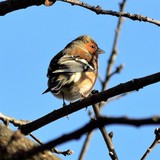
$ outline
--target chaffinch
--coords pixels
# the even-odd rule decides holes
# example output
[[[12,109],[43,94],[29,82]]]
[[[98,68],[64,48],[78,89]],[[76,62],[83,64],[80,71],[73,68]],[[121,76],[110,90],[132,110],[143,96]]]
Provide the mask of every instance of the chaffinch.
[[[98,75],[98,54],[103,53],[105,52],[97,46],[96,42],[93,39],[87,35],[82,35],[84,36],[80,36],[71,42],[51,60],[48,70],[47,76],[48,78],[48,89],[42,93],[50,92],[49,91],[55,96],[59,98],[63,98],[63,105],[65,105],[64,99],[65,99],[71,102],[78,99],[81,99],[88,96],[91,92],[94,85],[97,77]]]

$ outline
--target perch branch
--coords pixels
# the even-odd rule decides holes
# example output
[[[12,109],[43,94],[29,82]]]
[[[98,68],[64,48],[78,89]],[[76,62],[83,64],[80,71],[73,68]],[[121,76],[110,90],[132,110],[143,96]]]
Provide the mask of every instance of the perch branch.
[[[71,104],[54,111],[32,122],[21,126],[20,129],[22,132],[22,133],[26,134],[30,133],[35,130],[36,130],[41,127],[54,121],[67,115],[77,111],[84,108],[89,107],[87,106],[92,105],[98,103],[102,101],[107,101],[109,98],[129,92],[136,90],[137,91],[142,88],[144,87],[160,81],[160,72],[153,74],[148,76],[132,80],[122,84],[117,85],[117,86],[104,91],[99,93],[93,94],[93,95],[83,99],[83,100],[72,103]]]

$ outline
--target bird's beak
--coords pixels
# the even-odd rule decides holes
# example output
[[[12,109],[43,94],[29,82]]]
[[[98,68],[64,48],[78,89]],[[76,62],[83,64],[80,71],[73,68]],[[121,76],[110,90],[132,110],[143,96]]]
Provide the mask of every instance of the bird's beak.
[[[97,50],[97,54],[101,54],[105,53],[105,51],[99,48]]]

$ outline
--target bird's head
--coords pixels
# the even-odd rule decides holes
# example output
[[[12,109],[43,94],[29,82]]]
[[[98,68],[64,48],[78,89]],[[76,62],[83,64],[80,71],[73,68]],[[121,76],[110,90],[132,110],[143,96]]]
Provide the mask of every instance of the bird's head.
[[[104,53],[104,51],[98,47],[97,43],[89,36],[87,35],[82,35],[84,36],[80,36],[73,41],[75,41],[79,43],[80,45],[81,43],[81,46],[85,48],[90,54],[98,54],[96,55]]]

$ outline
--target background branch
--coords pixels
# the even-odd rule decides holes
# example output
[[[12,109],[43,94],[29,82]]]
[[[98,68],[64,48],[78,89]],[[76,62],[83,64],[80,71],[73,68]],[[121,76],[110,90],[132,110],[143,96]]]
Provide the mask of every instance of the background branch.
[[[160,143],[160,128],[156,128],[155,131],[155,138],[153,142],[149,148],[147,150],[141,159],[142,160],[144,160],[149,154],[158,143]]]
[[[121,65],[118,67],[117,67],[116,71],[111,74],[113,66],[114,63],[117,56],[118,51],[117,50],[118,39],[119,39],[121,27],[123,22],[123,17],[120,17],[118,21],[117,28],[116,26],[116,31],[113,44],[112,50],[110,56],[108,60],[108,64],[105,75],[105,79],[103,83],[102,84],[102,91],[106,89],[109,81],[112,76],[116,73],[118,73],[123,69],[123,65]],[[126,0],[123,0],[121,4],[120,2],[120,12],[123,12],[126,4]]]
[[[129,125],[138,127],[146,125],[159,125],[160,123],[160,117],[158,116],[154,116],[150,118],[138,119],[133,119],[125,117],[114,118],[108,117],[100,117],[96,120],[90,122],[85,125],[79,129],[71,133],[67,134],[64,135],[41,146],[38,146],[34,148],[29,151],[28,151],[19,157],[17,158],[21,159],[24,159],[34,155],[45,150],[49,150],[54,147],[61,144],[71,140],[78,139],[83,135],[97,128],[101,127],[105,125],[118,124],[125,125]]]
[[[0,113],[0,120],[2,120],[4,124],[8,124],[8,122],[12,124],[16,127],[18,127],[26,124],[30,122],[31,121],[25,120],[18,120],[12,117],[6,116],[4,114]]]
[[[118,160],[118,157],[115,150],[114,146],[112,142],[112,140],[108,133],[107,132],[107,131],[104,126],[100,127],[99,128],[99,129],[103,137],[107,147],[109,151],[109,154],[112,160]],[[92,105],[96,118],[97,119],[101,117],[98,104],[93,104],[95,105]]]
[[[119,17],[123,17],[128,18],[132,20],[136,20],[140,21],[147,22],[154,24],[158,26],[160,26],[160,22],[159,20],[155,20],[146,16],[141,15],[137,14],[132,14],[123,12],[119,12],[110,10],[103,10],[99,5],[95,6],[90,5],[86,3],[82,2],[78,0],[58,0],[60,1],[69,3],[73,5],[81,6],[82,7],[90,10],[96,13],[97,14],[111,15],[114,16]]]
[[[29,150],[30,150],[38,145],[28,139],[18,131],[14,132],[12,131],[4,125],[0,123],[0,159],[7,160],[16,160],[18,156],[22,155]],[[51,152],[49,151],[44,151],[46,152],[35,153],[35,155],[27,159],[28,160],[41,160],[39,159],[48,160],[61,160]],[[14,154],[14,158],[13,156]],[[25,160],[24,158],[23,160]]]
[[[99,6],[97,5],[96,7],[80,1],[78,0],[58,0],[60,1],[69,3],[73,5],[77,5],[90,10],[96,13],[97,14],[101,14],[114,16],[119,17],[124,17],[128,18],[132,20],[136,20],[146,22],[150,22],[148,23],[154,24],[158,26],[160,26],[160,22],[159,20],[155,20],[146,16],[141,15],[137,14],[132,14],[123,12],[119,12],[110,10],[104,10]],[[6,14],[19,9],[23,9],[28,7],[31,6],[35,5],[38,6],[47,3],[47,6],[50,1],[52,3],[48,5],[51,5],[57,1],[53,0],[35,0],[8,0],[0,2],[0,16],[2,16]]]
[[[82,149],[79,156],[78,160],[83,160],[86,153],[89,145],[90,143],[90,141],[94,132],[95,131],[92,131],[88,132],[88,133],[85,139],[84,143],[82,147]]]
[[[10,123],[14,125],[15,127],[19,127],[25,124],[29,123],[29,121],[25,120],[18,120],[12,117],[6,116],[4,114],[0,113],[0,120],[4,121],[3,122],[3,123],[8,125]],[[60,151],[56,148],[52,148],[51,151],[57,154],[63,154],[64,156],[73,154],[73,151],[69,150],[65,151]],[[31,133],[29,133],[29,136],[33,138],[38,144],[43,145],[43,143],[36,137]]]

